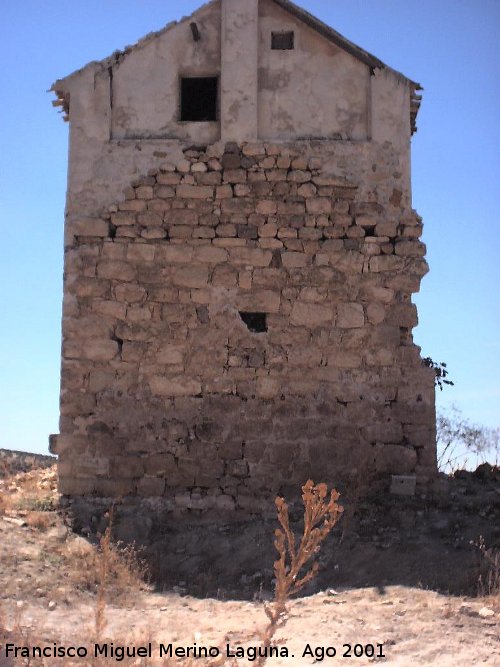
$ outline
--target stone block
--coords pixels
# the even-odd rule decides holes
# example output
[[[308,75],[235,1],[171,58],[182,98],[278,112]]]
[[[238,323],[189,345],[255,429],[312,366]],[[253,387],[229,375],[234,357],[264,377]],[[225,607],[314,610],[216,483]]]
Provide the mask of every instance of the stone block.
[[[222,211],[223,215],[241,215],[247,216],[255,213],[255,203],[250,198],[243,198],[223,199],[221,203]]]
[[[95,492],[96,486],[96,480],[89,478],[64,477],[62,475],[58,480],[58,489],[60,494],[74,497],[91,495]]]
[[[257,392],[257,396],[262,399],[269,400],[276,398],[279,394],[280,390],[280,383],[278,379],[266,376],[267,377],[259,377],[257,380],[256,390]]]
[[[376,225],[375,232],[378,237],[387,237],[392,238],[397,235],[397,223],[385,222],[383,223],[379,223]]]
[[[365,228],[375,228],[378,222],[378,218],[374,215],[360,214],[356,214],[355,219],[355,223],[358,227]]]
[[[365,359],[368,366],[394,366],[394,353],[390,350],[381,348],[371,351],[366,352]]]
[[[306,198],[313,197],[317,194],[317,188],[312,182],[308,182],[301,185],[297,190],[298,195]]]
[[[168,236],[166,230],[161,227],[148,227],[141,230],[141,238],[144,238],[146,240],[155,240],[164,239]]]
[[[209,199],[213,197],[214,193],[214,188],[211,186],[193,185],[189,185],[181,184],[176,187],[176,191],[177,197],[181,198],[190,199]]]
[[[339,349],[334,351],[333,350],[328,353],[328,368],[334,369],[330,374],[330,370],[320,369],[320,376],[323,380],[332,381],[336,381],[340,377],[335,369],[350,369],[359,368],[362,362],[362,355],[358,352],[349,351],[344,349]]]
[[[156,248],[155,258],[159,262],[170,264],[187,264],[191,263],[193,253],[193,249],[190,245],[184,244],[166,244]]]
[[[109,236],[109,225],[108,221],[96,218],[80,218],[69,223],[69,228],[74,235],[79,236],[91,236],[105,238]]]
[[[111,220],[112,224],[116,227],[127,226],[132,226],[136,224],[136,214],[133,212],[129,212],[122,211],[111,214]]]
[[[267,238],[271,238],[276,236],[278,232],[278,226],[273,222],[266,224],[259,228],[258,233],[260,237]]]
[[[245,225],[237,225],[237,234],[238,238],[241,238],[249,240],[256,240],[258,237],[258,230],[257,226],[244,224]]]
[[[330,266],[343,273],[348,274],[362,274],[364,263],[364,255],[356,251],[352,250],[350,251],[346,251],[335,253],[329,253],[329,262]]]
[[[147,208],[147,202],[143,200],[132,199],[128,199],[118,204],[118,208],[120,211],[139,212],[144,212]]]
[[[388,324],[408,328],[412,328],[417,326],[418,322],[417,310],[415,305],[410,303],[401,303],[399,304],[395,304],[391,307],[389,309],[386,320]]]
[[[226,287],[228,288],[236,286],[238,281],[238,273],[236,269],[228,264],[220,264],[216,266],[213,272],[211,280],[212,285],[219,287]]]
[[[183,364],[185,349],[184,345],[170,344],[164,344],[159,350],[156,355],[156,358],[159,364],[170,365]]]
[[[154,395],[166,397],[189,396],[196,396],[201,394],[201,383],[197,380],[188,378],[183,376],[179,376],[170,378],[163,376],[154,376],[150,378],[149,383],[151,390]]]
[[[268,267],[270,264],[273,256],[271,251],[255,248],[242,247],[238,248],[230,248],[229,252],[230,254],[230,261],[236,265],[239,266],[243,265],[257,267]]]
[[[309,256],[302,252],[284,252],[280,254],[284,268],[295,268],[306,267],[311,261]]]
[[[377,325],[381,324],[384,321],[386,313],[386,308],[383,304],[376,302],[372,302],[367,305],[366,308],[367,319],[370,324]]]
[[[159,185],[165,185],[174,186],[179,184],[181,180],[180,174],[174,173],[165,173],[161,172],[156,176],[156,180]]]
[[[274,200],[261,200],[257,202],[256,209],[257,213],[264,215],[274,215],[277,213],[278,203]]]
[[[426,252],[426,245],[418,241],[398,241],[395,245],[395,249],[396,255],[415,257],[423,257]]]
[[[163,225],[162,224],[164,212],[163,211],[159,212],[150,210],[146,212],[138,214],[137,219],[138,224],[144,227],[159,226]]]
[[[153,187],[151,186],[140,186],[136,188],[136,199],[141,199],[146,200],[153,199],[154,194],[153,193]]]
[[[282,215],[293,216],[300,216],[305,213],[305,206],[304,202],[298,201],[278,201],[278,213]],[[303,220],[301,224],[297,226],[302,226],[306,223]]]
[[[113,289],[117,300],[129,303],[141,303],[145,301],[147,297],[147,292],[145,288],[135,283],[123,283],[118,285]]]
[[[237,307],[240,311],[247,312],[279,313],[281,303],[280,292],[275,290],[255,290],[247,294],[238,294],[236,301]]]
[[[223,173],[223,179],[224,183],[235,184],[247,183],[247,174],[246,170],[242,169],[226,169]]]
[[[189,225],[193,226],[198,224],[198,214],[196,211],[189,209],[173,209],[165,212],[163,216],[163,220],[166,225],[182,226]]]
[[[113,359],[118,355],[119,349],[118,342],[114,340],[96,339],[87,339],[82,344],[82,348],[81,357],[93,361],[109,361]]]
[[[307,212],[313,215],[329,215],[332,211],[332,203],[331,199],[327,198],[309,198],[306,202],[306,208]]]
[[[388,444],[379,444],[374,447],[375,463],[376,472],[387,474],[402,475],[414,473],[417,463],[417,456],[416,452],[413,448],[398,445]]]
[[[109,300],[105,300],[97,299],[92,302],[91,307],[93,312],[101,314],[107,316],[119,319],[125,319],[126,313],[126,308],[124,304],[115,301]]]
[[[100,278],[129,282],[135,280],[136,276],[136,271],[135,267],[126,261],[114,260],[101,260],[97,266],[97,276]]]
[[[188,266],[186,267],[182,267],[175,270],[172,276],[172,281],[174,285],[182,287],[197,288],[205,287],[208,283],[208,267],[192,266]]]
[[[173,454],[162,452],[160,453],[154,454],[144,457],[144,468],[146,475],[153,475],[161,477],[166,477],[176,471],[176,463]]]
[[[316,304],[297,302],[296,301],[293,306],[290,320],[293,325],[298,326],[305,326],[313,328],[319,326],[324,326],[331,323],[333,319],[333,312],[331,307]]]
[[[129,245],[127,251],[127,259],[134,262],[138,261],[141,262],[152,262],[155,257],[155,249],[154,245],[143,243],[133,243]]]
[[[208,246],[203,246],[194,249],[193,256],[193,262],[196,263],[196,262],[212,264],[219,264],[227,262],[228,257],[228,253],[225,249],[206,245]]]
[[[144,473],[144,466],[142,458],[137,455],[135,456],[118,456],[114,458],[110,466],[110,476],[124,479],[133,479],[142,477]]]
[[[165,490],[165,480],[159,477],[148,475],[146,475],[137,481],[137,493],[142,497],[158,497],[163,495]]]
[[[233,196],[233,191],[231,186],[229,185],[224,185],[216,187],[215,199],[225,199],[232,198]]]
[[[354,302],[348,303],[340,303],[337,307],[337,311],[336,326],[340,328],[357,328],[365,326],[365,319],[364,310],[362,305]]]
[[[88,444],[88,440],[85,436],[70,434],[58,434],[50,437],[50,453],[63,457],[67,455],[72,458],[76,458],[76,455],[84,451]]]
[[[370,258],[369,265],[370,271],[376,273],[388,271],[401,271],[404,267],[404,262],[402,258],[391,255],[384,256],[375,256]]]
[[[222,177],[220,173],[215,171],[212,171],[207,173],[200,173],[196,175],[196,180],[197,184],[202,185],[207,185],[216,186],[220,185],[222,181]]]
[[[154,197],[161,199],[167,199],[174,198],[176,192],[173,186],[166,185],[159,185],[154,187]]]
[[[287,177],[288,181],[295,183],[299,183],[300,184],[305,183],[311,180],[311,172],[303,170],[295,169],[289,172]]]
[[[74,457],[74,468],[78,477],[86,477],[105,476],[109,474],[110,470],[109,459],[104,457],[96,457],[88,455],[82,455]]]

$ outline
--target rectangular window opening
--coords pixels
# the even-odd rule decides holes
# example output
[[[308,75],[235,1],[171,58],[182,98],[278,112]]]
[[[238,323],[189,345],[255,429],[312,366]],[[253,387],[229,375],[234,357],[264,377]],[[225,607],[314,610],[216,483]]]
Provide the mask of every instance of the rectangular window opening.
[[[271,46],[272,50],[294,50],[294,31],[284,31],[282,32],[272,32]]]
[[[192,122],[208,122],[217,120],[218,77],[182,77],[181,84],[180,120]]]
[[[239,314],[242,320],[250,331],[254,333],[263,333],[268,331],[267,318],[267,314],[260,312],[240,312]]]

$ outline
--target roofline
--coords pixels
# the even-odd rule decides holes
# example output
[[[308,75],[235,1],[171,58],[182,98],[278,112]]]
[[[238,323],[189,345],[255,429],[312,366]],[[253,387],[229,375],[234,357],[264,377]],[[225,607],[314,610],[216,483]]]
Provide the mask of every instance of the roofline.
[[[128,45],[122,49],[114,51],[111,55],[100,60],[91,61],[80,68],[74,71],[62,78],[55,81],[50,87],[49,92],[53,91],[58,94],[64,91],[64,85],[74,77],[92,66],[99,66],[100,69],[104,70],[120,62],[127,55],[138,48],[144,47],[151,41],[167,32],[177,26],[188,21],[201,12],[220,0],[209,0],[194,11],[191,15],[183,17],[177,21],[171,21],[158,31],[152,31],[140,39],[132,45]]]
[[[420,108],[422,97],[417,92],[423,90],[422,86],[417,82],[410,79],[400,72],[390,67],[378,58],[355,44],[349,40],[325,23],[290,0],[271,0],[277,5],[294,16],[328,40],[354,57],[369,67],[372,72],[376,69],[383,69],[391,72],[410,86],[411,93],[410,104],[410,116],[411,130],[412,134],[417,131],[416,120]]]
[[[381,60],[352,42],[325,23],[299,6],[289,0],[270,0],[325,38],[369,67],[372,72],[376,69],[388,70],[410,86],[411,92],[411,127],[412,133],[416,132],[416,121],[422,97],[416,92],[422,90],[422,86],[386,64]],[[53,102],[54,106],[61,107],[64,115],[64,120],[67,121],[69,116],[69,93],[66,85],[72,78],[91,67],[98,67],[102,70],[108,69],[118,63],[131,52],[146,45],[155,38],[167,32],[174,27],[188,21],[201,12],[221,0],[209,0],[190,15],[169,23],[158,31],[149,33],[134,44],[116,51],[108,57],[98,61],[92,61],[63,78],[54,82],[49,90],[55,92],[58,99]]]
[[[276,4],[293,15],[297,18],[329,40],[365,64],[372,69],[388,69],[420,90],[421,86],[417,82],[413,81],[401,73],[395,70],[373,55],[355,44],[349,40],[325,23],[299,6],[289,0],[271,0]]]

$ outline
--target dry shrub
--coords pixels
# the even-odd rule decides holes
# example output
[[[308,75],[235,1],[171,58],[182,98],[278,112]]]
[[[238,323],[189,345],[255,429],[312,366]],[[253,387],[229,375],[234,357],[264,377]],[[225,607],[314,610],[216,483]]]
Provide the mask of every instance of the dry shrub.
[[[112,595],[114,602],[123,603],[130,594],[146,588],[145,580],[147,576],[147,568],[138,551],[133,545],[125,546],[119,542],[114,543],[111,539],[111,525],[100,538],[98,544],[94,545],[79,536],[64,545],[61,553],[71,584],[79,590],[98,595],[104,585],[108,595]]]
[[[35,511],[27,513],[25,520],[28,526],[37,530],[43,531],[47,530],[51,523],[51,516],[44,512]]]
[[[255,664],[261,666],[267,662],[266,652],[273,644],[273,638],[279,628],[284,626],[287,620],[287,604],[291,596],[295,595],[316,576],[319,566],[316,561],[311,562],[319,552],[322,543],[339,519],[344,508],[337,504],[339,493],[333,489],[328,497],[327,485],[323,484],[315,485],[310,479],[302,488],[302,498],[304,506],[304,523],[303,534],[297,546],[294,533],[290,527],[288,506],[283,498],[278,497],[275,502],[278,514],[278,520],[282,528],[275,531],[275,546],[280,556],[274,565],[276,583],[275,588],[275,597],[273,603],[264,607],[269,622],[262,636],[262,655]]]

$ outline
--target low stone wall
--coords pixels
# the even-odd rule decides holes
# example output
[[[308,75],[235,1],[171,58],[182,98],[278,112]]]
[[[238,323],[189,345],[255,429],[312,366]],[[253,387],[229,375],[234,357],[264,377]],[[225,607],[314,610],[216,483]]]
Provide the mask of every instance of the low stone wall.
[[[356,469],[361,477],[416,472],[422,482],[435,473],[434,374],[423,366],[411,334],[418,318],[411,300],[427,270],[420,218],[407,206],[408,195],[393,187],[390,173],[398,167],[389,147],[377,147],[377,164],[363,153],[363,169],[352,170],[344,144],[338,157],[334,141],[291,145],[251,144],[186,148],[183,160],[165,164],[128,186],[121,201],[103,216],[69,221],[67,233],[61,408],[61,433],[53,443],[60,458],[60,490],[69,495],[162,497],[164,504],[183,509],[256,509],[275,492],[302,484],[308,477],[334,484],[339,477]],[[360,148],[353,144],[352,158],[360,163]]]

